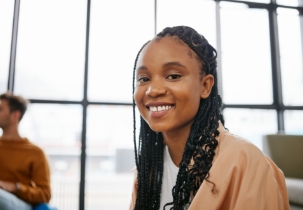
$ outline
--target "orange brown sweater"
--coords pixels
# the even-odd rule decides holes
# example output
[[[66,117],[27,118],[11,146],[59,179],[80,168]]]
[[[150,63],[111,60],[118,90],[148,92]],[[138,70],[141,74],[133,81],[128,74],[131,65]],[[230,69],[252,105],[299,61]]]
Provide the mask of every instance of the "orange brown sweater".
[[[0,137],[0,180],[9,182],[20,183],[20,189],[14,194],[21,199],[33,205],[40,203],[48,203],[51,197],[50,182],[50,175],[48,162],[44,153],[39,147],[31,143],[28,139],[16,140],[6,140]]]

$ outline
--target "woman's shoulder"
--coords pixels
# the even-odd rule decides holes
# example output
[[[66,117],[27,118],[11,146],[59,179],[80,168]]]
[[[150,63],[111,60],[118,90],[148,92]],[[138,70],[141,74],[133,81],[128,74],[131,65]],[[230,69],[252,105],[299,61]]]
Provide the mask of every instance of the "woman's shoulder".
[[[251,142],[249,140],[235,134],[226,129],[223,124],[219,121],[219,128],[218,126],[219,135],[217,139],[218,141],[217,155],[218,155],[224,154],[232,152],[235,156],[235,154],[240,154],[244,153],[256,155],[263,155],[262,151],[256,146]]]
[[[224,131],[224,135],[220,135],[219,143],[216,155],[213,162],[212,171],[213,172],[221,177],[220,173],[221,174],[230,175],[230,178],[234,177],[232,178],[247,176],[249,174],[256,174],[257,171],[263,174],[276,174],[280,177],[284,176],[281,171],[272,160],[268,157],[256,146],[248,140],[242,137],[233,134],[228,131]]]
[[[233,134],[226,130],[223,133],[223,135],[220,135],[218,147],[214,161],[214,163],[222,165],[228,164],[229,166],[233,165],[238,167],[241,166],[245,167],[249,165],[256,165],[260,164],[269,165],[268,158],[258,147],[248,140],[244,138],[237,135]]]
[[[209,205],[209,209],[288,209],[287,191],[285,185],[284,176],[281,170],[256,146],[248,140],[242,137],[235,135],[224,129],[221,129],[218,141],[218,145],[212,167],[209,172],[209,182],[203,182],[197,194],[200,202],[194,200],[192,207],[192,209],[199,209],[201,200],[205,198],[205,202]],[[212,200],[214,202],[208,202]]]
[[[219,154],[223,152],[223,154],[232,152],[234,155],[237,154],[242,154],[252,155],[255,157],[259,155],[264,156],[263,152],[255,145],[250,141],[240,136],[236,135],[232,133],[227,130],[225,130],[224,134],[220,135],[218,149],[219,147]]]

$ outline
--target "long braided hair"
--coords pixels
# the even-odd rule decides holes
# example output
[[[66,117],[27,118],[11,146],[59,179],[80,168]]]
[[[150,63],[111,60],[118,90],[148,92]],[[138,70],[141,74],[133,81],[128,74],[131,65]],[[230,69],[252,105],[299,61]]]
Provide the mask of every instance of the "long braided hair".
[[[179,167],[176,183],[172,191],[173,201],[163,206],[173,206],[169,209],[179,210],[184,209],[187,205],[191,203],[191,196],[195,196],[200,186],[204,180],[208,181],[209,171],[212,166],[212,162],[215,155],[215,150],[218,144],[216,138],[219,134],[218,128],[219,124],[219,120],[224,124],[223,116],[220,111],[222,104],[221,98],[218,94],[217,81],[217,64],[216,60],[217,54],[216,50],[210,45],[206,39],[192,28],[184,26],[167,27],[154,38],[160,39],[166,36],[175,37],[189,46],[195,53],[202,65],[201,73],[210,74],[214,76],[214,85],[208,98],[204,99],[201,98],[199,108],[191,128]],[[153,209],[158,210],[160,207],[160,196],[162,183],[164,142],[162,134],[153,131],[141,116],[140,119],[140,131],[138,145],[137,147],[135,117],[135,102],[133,99],[134,138],[135,160],[138,173],[137,177],[138,183],[138,188],[135,207],[135,210],[148,210]],[[147,43],[139,50],[135,62],[133,76],[133,95],[135,87],[135,77],[136,65],[139,55]],[[190,165],[192,158],[194,163]]]

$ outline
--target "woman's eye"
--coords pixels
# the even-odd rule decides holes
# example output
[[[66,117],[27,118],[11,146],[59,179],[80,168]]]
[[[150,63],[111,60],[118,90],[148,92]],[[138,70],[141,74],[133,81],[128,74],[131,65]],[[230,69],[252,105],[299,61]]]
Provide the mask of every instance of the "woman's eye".
[[[166,78],[168,79],[172,79],[173,80],[178,79],[182,76],[175,74],[171,74],[173,75],[170,75]]]
[[[139,79],[138,77],[138,82],[142,83],[145,82],[149,81],[149,78],[147,77],[140,77]]]

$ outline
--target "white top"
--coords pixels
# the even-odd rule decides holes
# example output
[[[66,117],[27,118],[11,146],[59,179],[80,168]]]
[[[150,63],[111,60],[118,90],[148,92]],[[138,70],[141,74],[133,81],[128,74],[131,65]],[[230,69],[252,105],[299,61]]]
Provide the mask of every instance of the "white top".
[[[173,201],[172,193],[172,189],[175,185],[176,184],[176,180],[179,168],[174,164],[169,153],[168,147],[166,145],[164,148],[164,156],[163,175],[162,182],[160,206],[160,210],[162,210],[164,205]],[[173,206],[169,205],[171,206],[166,207],[166,209],[169,209]]]

